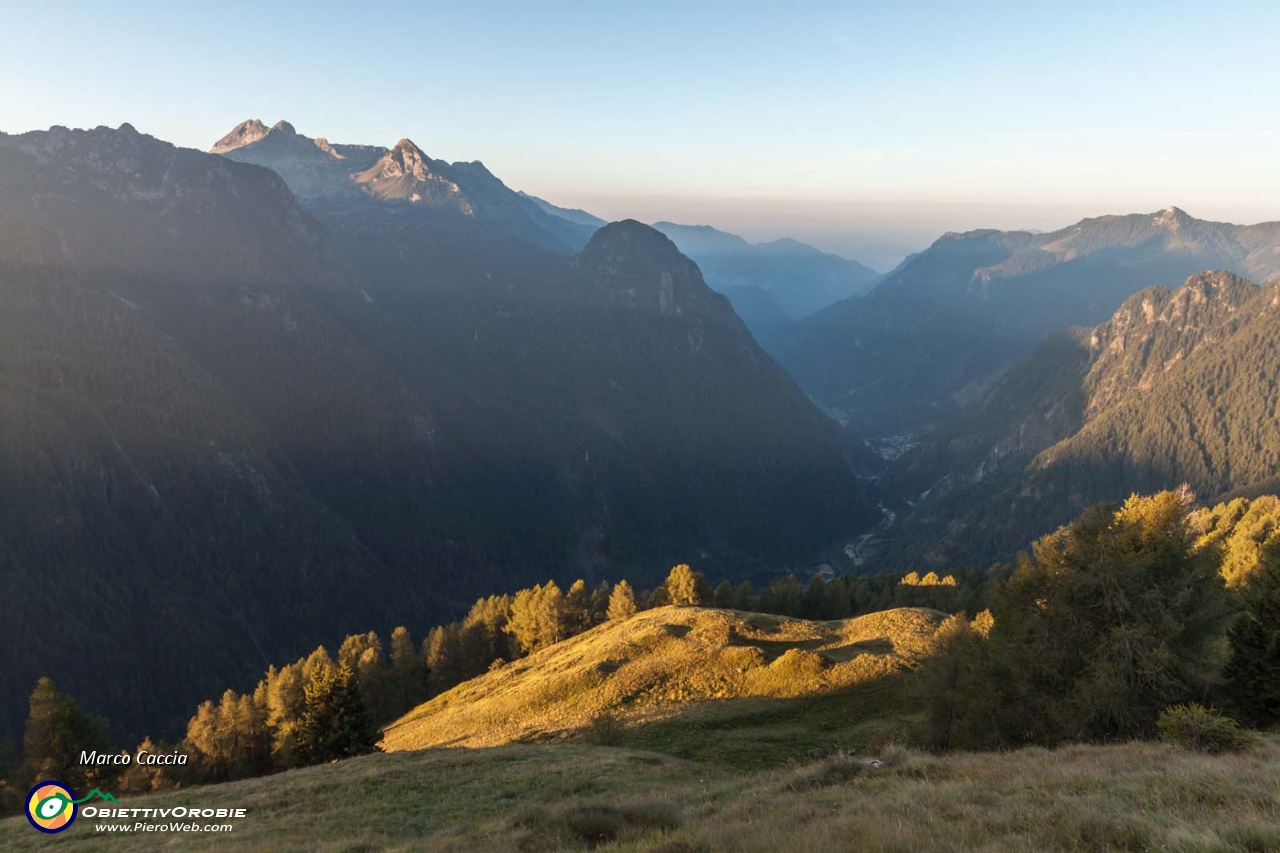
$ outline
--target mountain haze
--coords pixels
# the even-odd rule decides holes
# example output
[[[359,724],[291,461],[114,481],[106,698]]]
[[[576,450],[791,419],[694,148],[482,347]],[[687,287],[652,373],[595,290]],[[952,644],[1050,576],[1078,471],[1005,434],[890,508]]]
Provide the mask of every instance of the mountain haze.
[[[881,275],[857,262],[826,253],[790,238],[764,243],[751,243],[740,237],[705,225],[693,226],[658,221],[654,227],[671,238],[682,251],[698,263],[711,286],[729,297],[755,335],[764,342],[772,342],[790,323],[846,298],[863,294],[875,286]]]
[[[867,298],[842,301],[798,323],[773,350],[805,389],[864,434],[883,435],[899,432],[922,433],[953,418],[964,404],[983,397],[1006,369],[1048,333],[1069,326],[1102,322],[1132,294],[1152,285],[1172,286],[1205,269],[1223,269],[1263,282],[1280,273],[1280,223],[1241,226],[1195,219],[1174,207],[1153,214],[1099,217],[1050,233],[982,231],[946,235],[887,275]]]
[[[10,720],[20,719],[19,700],[45,672],[127,732],[169,729],[203,697],[355,629],[448,617],[477,595],[555,577],[652,579],[682,560],[744,575],[779,562],[802,561],[870,524],[875,512],[850,472],[845,439],[755,342],[729,306],[665,237],[634,221],[606,226],[576,257],[545,250],[500,228],[469,228],[460,208],[419,212],[419,203],[375,197],[354,181],[337,195],[301,196],[269,168],[168,145],[127,127],[0,136],[0,290],[5,358],[0,366],[2,477],[0,584],[13,592],[0,625],[0,677]],[[395,150],[364,153],[383,188],[430,180],[436,165],[401,147],[399,178],[382,168]],[[473,210],[512,210],[479,166],[451,165]],[[230,154],[285,142],[289,152],[323,147],[280,128],[239,130]]]

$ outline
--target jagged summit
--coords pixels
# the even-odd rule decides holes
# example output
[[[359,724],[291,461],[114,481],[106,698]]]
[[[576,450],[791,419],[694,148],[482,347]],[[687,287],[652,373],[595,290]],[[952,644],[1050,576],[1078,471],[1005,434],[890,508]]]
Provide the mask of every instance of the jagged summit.
[[[270,130],[260,119],[248,119],[235,127],[215,143],[210,150],[210,153],[220,154],[250,145],[257,142],[266,137]]]
[[[352,177],[355,183],[362,186],[371,194],[382,199],[424,204],[452,211],[469,217],[475,214],[474,207],[455,181],[446,175],[447,165],[432,160],[411,139],[403,138],[368,169]]]
[[[281,119],[268,129],[261,120],[251,119],[240,124],[220,140],[210,149],[210,153],[221,154],[248,150],[264,157],[286,157],[308,159],[342,159],[341,155],[324,140],[314,140],[299,133],[291,123]],[[274,164],[266,161],[257,163],[274,169]]]
[[[323,204],[326,215],[360,216],[408,213],[407,204],[414,213],[485,223],[484,227],[561,254],[568,254],[585,243],[594,225],[559,216],[511,190],[479,161],[450,163],[432,158],[410,138],[402,138],[390,148],[374,145],[334,143],[325,137],[309,138],[284,119],[269,128],[259,119],[250,119],[235,127],[212,147],[211,152],[236,160],[265,167],[279,174],[304,204]]]
[[[430,179],[434,161],[410,139],[402,137],[379,161],[373,168],[387,174],[409,174],[420,180]]]

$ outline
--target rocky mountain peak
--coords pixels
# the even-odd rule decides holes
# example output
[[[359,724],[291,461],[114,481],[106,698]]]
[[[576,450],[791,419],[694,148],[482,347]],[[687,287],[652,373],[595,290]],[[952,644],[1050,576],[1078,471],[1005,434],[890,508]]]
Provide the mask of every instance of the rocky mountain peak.
[[[249,119],[239,124],[215,143],[209,152],[220,154],[255,143],[266,137],[271,130],[260,120],[256,119]]]
[[[365,175],[373,174],[382,179],[409,177],[420,181],[431,179],[433,161],[414,143],[409,139],[405,138],[398,141]]]
[[[1182,226],[1192,221],[1193,218],[1183,210],[1175,206],[1170,206],[1153,215],[1155,223],[1172,230],[1176,230]]]
[[[287,121],[282,119],[272,126],[271,131],[282,133],[289,136],[298,136],[297,132],[293,125]]]
[[[1090,395],[1086,416],[1092,418],[1126,394],[1149,388],[1157,378],[1204,346],[1213,344],[1226,336],[1241,318],[1241,309],[1257,295],[1259,289],[1251,282],[1229,271],[1204,271],[1188,278],[1183,285],[1173,290],[1158,286],[1145,289],[1131,296],[1110,319],[1091,330],[1088,342],[1095,359],[1086,380]]]

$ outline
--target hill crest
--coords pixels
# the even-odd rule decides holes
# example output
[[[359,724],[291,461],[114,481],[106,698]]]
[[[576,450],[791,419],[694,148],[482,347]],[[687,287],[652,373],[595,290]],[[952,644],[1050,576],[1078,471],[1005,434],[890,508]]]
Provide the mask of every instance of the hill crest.
[[[385,730],[384,748],[391,751],[439,746],[491,746],[505,743],[557,739],[585,729],[597,715],[610,714],[628,722],[648,722],[673,716],[707,703],[802,697],[839,691],[906,669],[922,655],[943,614],[922,608],[900,608],[851,619],[822,622],[713,608],[667,606],[642,612],[626,620],[607,623],[468,681],[418,707]]]

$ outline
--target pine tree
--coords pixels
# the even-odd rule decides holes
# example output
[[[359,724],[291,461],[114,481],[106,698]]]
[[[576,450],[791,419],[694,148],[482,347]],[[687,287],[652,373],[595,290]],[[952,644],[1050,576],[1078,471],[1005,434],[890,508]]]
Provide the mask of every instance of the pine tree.
[[[542,587],[536,601],[536,607],[538,623],[538,648],[544,648],[565,639],[569,634],[567,628],[565,598],[557,584],[552,580]]]
[[[267,726],[272,736],[271,750],[273,767],[278,770],[287,769],[297,766],[295,730],[305,711],[304,676],[304,659],[277,670],[269,668],[265,682],[265,701]]]
[[[1242,721],[1261,728],[1270,728],[1280,721],[1280,542],[1273,542],[1264,551],[1244,590],[1245,610],[1233,623],[1228,632],[1230,656],[1224,671],[1224,694],[1232,710]]]
[[[799,614],[802,602],[804,588],[794,574],[788,574],[771,581],[765,596],[767,600],[761,602],[761,609],[774,614],[780,615],[795,616]]]
[[[614,621],[623,620],[629,618],[636,613],[636,604],[633,590],[630,584],[625,580],[620,580],[614,587],[610,596],[607,614],[609,620]]]
[[[516,593],[511,603],[511,614],[506,629],[512,636],[520,652],[526,654],[538,648],[541,638],[539,606],[541,599],[542,586],[536,586],[530,589],[523,589]]]
[[[986,669],[988,652],[987,641],[991,625],[991,614],[985,611],[971,622],[962,614],[952,615],[941,624],[932,638],[920,679],[922,702],[928,713],[927,739],[930,746],[938,748],[989,748],[998,745],[999,732],[994,720]]]
[[[431,631],[424,643],[423,655],[428,672],[428,681],[431,693],[436,694],[445,691],[459,683],[462,661],[461,627],[456,623],[445,626],[438,626]]]
[[[297,732],[299,754],[304,764],[314,764],[366,754],[376,750],[380,733],[364,703],[355,674],[347,664],[341,663],[335,667],[322,665],[315,670],[305,688],[306,710]]]
[[[564,622],[566,636],[575,636],[585,631],[591,626],[590,597],[585,580],[579,578],[570,587],[564,598]]]
[[[1150,736],[1159,712],[1171,704],[1202,699],[1220,663],[1217,645],[1228,608],[1216,564],[1192,551],[1183,497],[1171,491],[1148,498],[1133,497],[1118,510],[1106,504],[1087,511],[1072,524],[1038,541],[996,597],[991,638],[996,669],[990,688],[1000,694],[1002,732],[1010,742],[1056,743],[1067,740]]]
[[[612,585],[607,581],[603,581],[591,592],[590,609],[590,626],[598,625],[606,620],[609,602],[612,592]]]
[[[821,619],[825,594],[825,583],[820,575],[815,574],[804,592],[799,615],[807,619]]]
[[[104,784],[110,772],[98,767],[83,767],[79,761],[81,753],[96,751],[100,754],[109,754],[106,721],[83,710],[70,695],[59,692],[51,678],[40,678],[29,699],[29,713],[23,737],[23,781],[37,782],[46,779],[57,779],[77,791]]]
[[[400,625],[393,631],[391,637],[391,676],[393,701],[392,708],[395,715],[401,715],[414,708],[426,699],[427,685],[427,671],[424,659],[418,654],[408,629]]]

